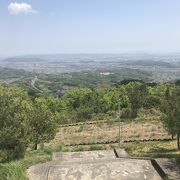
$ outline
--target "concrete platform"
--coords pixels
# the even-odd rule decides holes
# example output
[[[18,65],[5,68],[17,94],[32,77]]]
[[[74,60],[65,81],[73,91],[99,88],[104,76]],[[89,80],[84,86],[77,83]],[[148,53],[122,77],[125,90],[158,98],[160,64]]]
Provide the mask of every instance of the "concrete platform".
[[[72,162],[77,161],[85,161],[103,159],[114,159],[116,158],[114,152],[111,150],[102,150],[100,151],[91,151],[75,152],[65,152],[53,153],[53,160],[70,161]]]
[[[88,152],[62,153],[54,154],[53,157],[54,160],[50,162],[33,166],[28,170],[28,176],[30,180],[145,180],[143,179],[152,180],[159,180],[161,179],[159,175],[156,171],[152,166],[150,161],[146,160],[130,159],[126,158],[120,159],[116,158],[114,153],[112,149],[112,151],[98,151]]]
[[[129,157],[127,152],[123,149],[115,149],[116,156],[119,157]]]

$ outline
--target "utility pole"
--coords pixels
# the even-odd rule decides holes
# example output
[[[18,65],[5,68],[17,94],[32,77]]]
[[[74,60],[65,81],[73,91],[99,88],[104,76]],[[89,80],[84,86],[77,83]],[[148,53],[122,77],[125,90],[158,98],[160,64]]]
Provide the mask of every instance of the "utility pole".
[[[121,133],[120,124],[121,126],[120,122],[121,124],[120,119],[120,98],[118,104],[119,118],[118,116],[119,120],[119,149],[121,144],[120,142],[121,140],[120,141],[121,135]]]

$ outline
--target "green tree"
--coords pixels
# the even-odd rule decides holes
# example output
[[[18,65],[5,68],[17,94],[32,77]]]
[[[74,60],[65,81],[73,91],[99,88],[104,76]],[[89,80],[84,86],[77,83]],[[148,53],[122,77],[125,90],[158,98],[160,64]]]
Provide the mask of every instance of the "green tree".
[[[48,142],[54,138],[55,136],[57,127],[56,114],[53,105],[52,100],[43,98],[42,97],[40,98],[36,98],[33,105],[31,120],[30,124],[31,130],[31,139],[35,146],[34,148],[37,149],[37,145],[40,143],[43,143]]]
[[[126,88],[128,92],[128,96],[131,104],[132,113],[132,117],[134,118],[137,117],[138,111],[140,108],[144,107],[148,93],[147,85],[145,84],[143,84],[135,82],[133,83],[129,83]]]
[[[31,102],[28,98],[27,94],[22,90],[16,87],[10,86],[4,86],[0,85],[0,161],[5,161],[19,158],[23,157],[25,151],[28,143],[29,137],[29,116],[30,118],[29,112],[31,108]]]
[[[148,109],[155,108],[157,109],[160,108],[162,102],[160,97],[158,96],[152,95],[148,95],[145,99],[144,108]]]
[[[65,94],[64,98],[63,98],[66,102],[69,108],[73,109],[77,109],[78,108],[82,105],[84,105],[88,103],[90,103],[92,95],[92,90],[88,88],[76,88],[71,90],[66,94]]]
[[[71,122],[76,122],[83,121],[91,119],[92,115],[94,112],[96,108],[95,104],[97,104],[94,102],[97,102],[96,95],[92,89],[86,88],[75,88],[68,92],[63,98],[63,99],[66,104],[68,108],[69,114],[70,114],[69,116],[71,120]]]
[[[166,92],[164,102],[162,107],[162,111],[163,111],[165,115],[164,121],[163,121],[165,126],[169,132],[169,133],[173,135],[177,135],[177,146],[180,151],[180,88],[176,86],[168,86]]]

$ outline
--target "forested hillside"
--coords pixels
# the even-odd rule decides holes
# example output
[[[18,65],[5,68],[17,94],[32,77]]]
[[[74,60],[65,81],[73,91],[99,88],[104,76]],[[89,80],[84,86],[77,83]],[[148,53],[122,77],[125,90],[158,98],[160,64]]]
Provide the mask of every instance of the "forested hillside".
[[[177,138],[177,149],[180,149],[179,135],[180,133],[180,110],[180,88],[178,84],[170,83],[157,84],[155,83],[146,83],[135,81],[125,81],[115,86],[98,86],[93,88],[83,87],[71,89],[61,97],[55,97],[45,94],[38,97],[34,94],[30,94],[18,87],[5,84],[0,86],[0,162],[6,162],[18,159],[23,158],[27,151],[27,149],[33,149],[37,150],[38,145],[47,143],[53,140],[62,125],[70,123],[99,121],[103,120],[111,124],[115,122],[120,118],[122,122],[133,122],[140,121],[148,122],[147,114],[154,115],[156,120],[163,124],[168,133]],[[81,129],[77,131],[82,131]]]
[[[0,81],[5,83],[8,84],[14,84],[26,90],[31,94],[35,94],[42,95],[42,91],[44,93],[52,94],[57,96],[61,96],[66,92],[73,88],[78,87],[87,87],[92,88],[97,86],[98,85],[104,85],[109,86],[114,85],[121,82],[122,80],[131,79],[137,80],[141,80],[145,82],[148,82],[152,80],[151,77],[152,74],[141,70],[131,69],[120,69],[118,70],[116,69],[108,71],[104,70],[104,71],[100,70],[88,71],[75,72],[59,74],[47,74],[27,72],[28,71],[6,68],[0,68]]]
[[[103,119],[114,121],[120,116],[123,121],[131,120],[135,119],[140,111],[145,110],[155,110],[161,112],[163,121],[170,133],[179,137],[179,105],[180,107],[179,100],[179,86],[175,86],[175,84],[148,84],[137,82],[130,82],[127,84],[123,84],[112,87],[101,86],[94,88],[76,88],[69,91],[61,98],[55,98],[50,96],[40,97],[29,96],[26,92],[16,87],[0,85],[0,105],[1,111],[0,115],[1,125],[0,138],[1,148],[0,153],[1,157],[1,161],[14,159],[15,158],[22,157],[28,145],[34,143],[35,149],[37,149],[37,144],[48,142],[48,141],[53,139],[56,133],[56,130],[60,125],[69,123],[84,122],[96,120],[97,121]]]

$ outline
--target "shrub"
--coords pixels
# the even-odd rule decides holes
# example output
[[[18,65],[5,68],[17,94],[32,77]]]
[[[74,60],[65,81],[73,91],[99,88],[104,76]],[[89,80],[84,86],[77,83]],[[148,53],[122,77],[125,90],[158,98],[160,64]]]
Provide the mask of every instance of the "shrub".
[[[102,149],[105,149],[101,146],[93,145],[94,146],[90,146],[89,151],[104,150]]]
[[[53,151],[52,148],[48,147],[44,147],[43,152],[47,154],[50,154],[51,155]]]
[[[50,155],[54,152],[58,152],[62,151],[62,146],[60,145],[53,147],[46,146],[43,148],[43,152]]]
[[[122,111],[121,118],[131,118],[132,114],[132,112],[131,108],[124,108]]]
[[[86,150],[85,149],[81,146],[74,149],[76,150],[73,151],[78,152]]]
[[[59,145],[54,148],[54,152],[58,152],[62,151],[62,147],[63,146]]]
[[[26,147],[25,146],[23,143],[19,143],[19,145],[17,141],[16,147],[14,144],[14,148],[8,149],[7,148],[5,149],[0,150],[0,162],[11,161],[11,160],[23,158],[23,155],[24,157]]]

